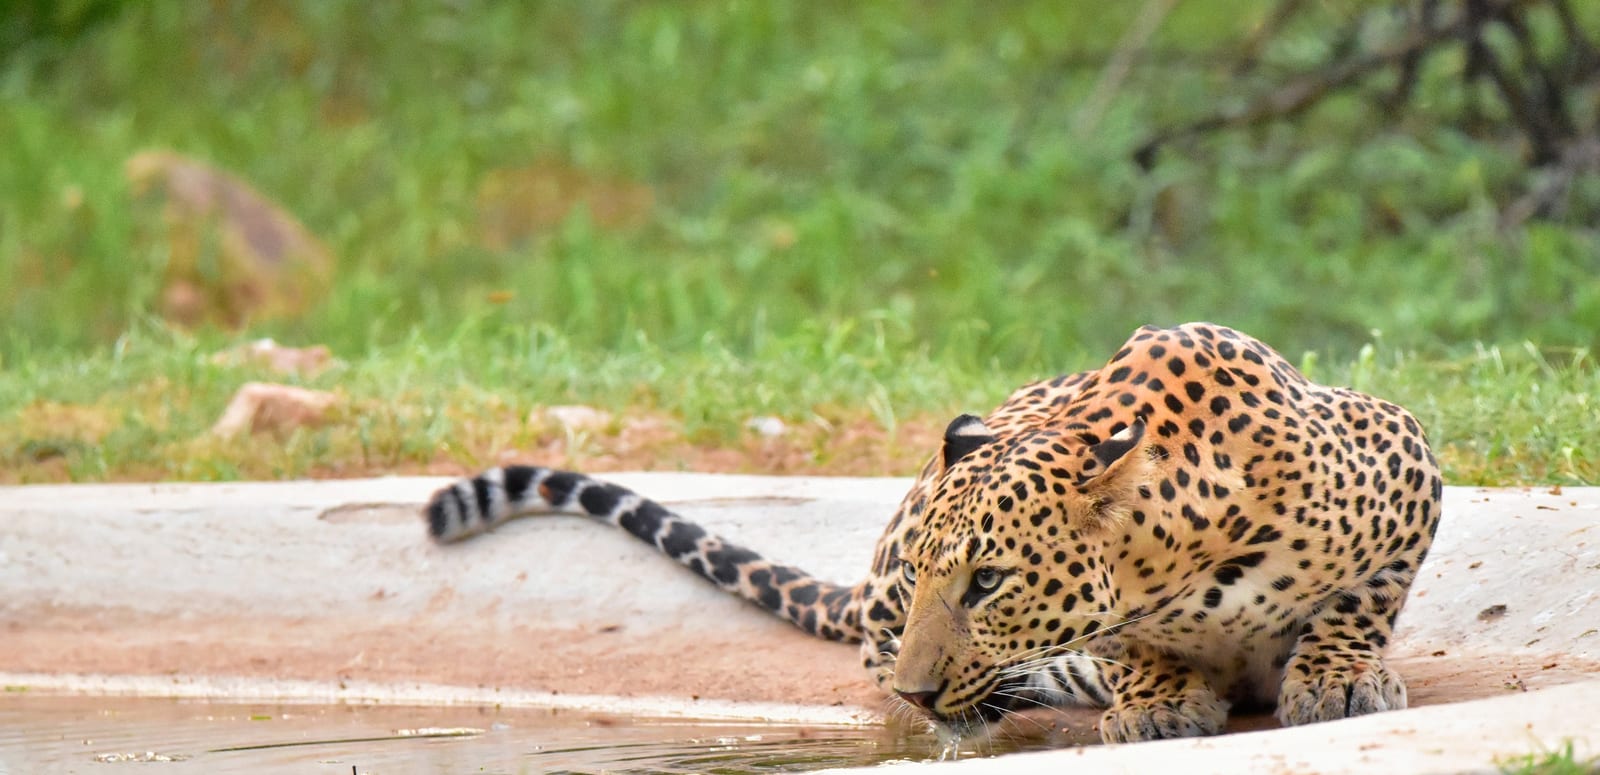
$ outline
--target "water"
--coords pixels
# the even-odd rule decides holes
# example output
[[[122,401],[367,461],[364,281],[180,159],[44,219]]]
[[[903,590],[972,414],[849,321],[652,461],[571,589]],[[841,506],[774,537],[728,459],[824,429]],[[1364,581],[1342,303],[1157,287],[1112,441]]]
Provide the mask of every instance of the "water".
[[[0,773],[91,773],[95,775],[277,772],[379,775],[386,773],[715,773],[721,775],[798,771],[940,758],[941,746],[932,735],[885,727],[832,727],[627,719],[581,712],[491,708],[221,703],[210,701],[37,696],[15,691],[0,696]],[[1070,744],[1059,731],[1038,725],[1046,733],[962,753],[966,756]]]

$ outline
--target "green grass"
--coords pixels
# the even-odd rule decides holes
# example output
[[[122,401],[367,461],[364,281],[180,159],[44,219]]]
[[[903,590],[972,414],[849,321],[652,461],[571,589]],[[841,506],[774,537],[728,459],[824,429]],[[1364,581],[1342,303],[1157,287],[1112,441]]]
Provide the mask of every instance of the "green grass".
[[[507,453],[561,455],[576,465],[590,457],[635,466],[885,474],[913,474],[931,448],[929,435],[960,411],[986,411],[1023,382],[1055,373],[1001,366],[973,371],[956,370],[925,352],[896,350],[885,344],[892,320],[820,329],[764,338],[764,348],[747,357],[709,337],[695,350],[670,352],[642,337],[605,352],[581,347],[548,328],[509,329],[484,323],[463,324],[437,345],[420,336],[349,359],[320,375],[289,382],[339,393],[342,405],[324,426],[223,442],[205,433],[236,389],[246,381],[284,379],[255,367],[214,365],[209,356],[222,345],[153,326],[138,327],[106,352],[17,363],[0,374],[0,475],[6,481],[275,478],[472,469]],[[1307,352],[1297,359],[1314,378],[1379,394],[1411,408],[1426,425],[1452,484],[1600,484],[1600,410],[1589,397],[1600,394],[1600,373],[1584,351],[1543,352],[1531,347],[1469,349],[1453,356],[1423,358],[1379,345],[1346,362]],[[733,464],[706,458],[708,449],[759,450],[764,443],[743,427],[752,417],[775,415],[800,431],[782,442],[795,455],[776,465],[757,455]],[[535,409],[558,404],[587,404],[615,413],[616,423],[577,439],[526,420]],[[618,451],[622,426],[660,418],[669,423],[664,438],[629,455]],[[864,424],[876,445],[868,456],[845,457],[839,430]],[[1095,366],[1095,356],[1072,357],[1059,371]]]
[[[1593,775],[1600,772],[1600,758],[1577,759],[1572,741],[1567,741],[1559,749],[1535,754],[1528,754],[1499,762],[1500,771],[1508,775]]]
[[[1226,61],[1271,3],[1194,0],[1179,5],[1090,133],[1074,133],[1083,101],[1140,4],[1015,3],[1004,11],[912,2],[398,2],[82,3],[34,13],[34,32],[0,50],[0,458],[10,479],[289,476],[486,460],[496,449],[540,442],[520,421],[536,404],[581,403],[669,417],[695,445],[735,444],[745,418],[770,413],[823,431],[865,418],[886,434],[959,410],[989,407],[1022,380],[1096,363],[1136,325],[1208,319],[1245,329],[1290,354],[1320,353],[1319,377],[1361,385],[1416,409],[1436,435],[1455,482],[1594,482],[1594,364],[1585,356],[1600,330],[1600,238],[1588,217],[1600,191],[1584,186],[1568,219],[1501,230],[1494,205],[1529,183],[1512,141],[1462,130],[1453,121],[1459,58],[1438,57],[1421,80],[1422,109],[1389,123],[1359,96],[1335,98],[1294,124],[1220,135],[1170,152],[1146,175],[1128,154],[1154,128],[1200,115],[1323,55],[1324,33],[1360,4],[1324,3],[1289,33],[1250,80],[1231,76]],[[327,300],[299,319],[262,322],[245,333],[175,332],[152,320],[170,253],[158,208],[133,202],[121,164],[144,148],[170,148],[235,172],[298,216],[340,259]],[[208,365],[204,355],[245,335],[330,345],[346,365],[310,382],[344,393],[348,412],[328,428],[226,448],[202,434],[242,379],[267,375]],[[490,181],[536,164],[557,167],[602,201],[620,190],[648,190],[652,203],[614,219],[582,207],[531,228],[495,221],[495,209],[519,204]]]

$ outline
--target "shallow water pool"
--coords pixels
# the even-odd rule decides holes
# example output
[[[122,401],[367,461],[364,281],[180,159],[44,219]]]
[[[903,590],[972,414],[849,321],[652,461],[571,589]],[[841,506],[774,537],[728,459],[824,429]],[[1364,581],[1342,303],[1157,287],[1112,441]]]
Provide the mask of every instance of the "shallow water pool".
[[[0,773],[264,773],[268,772],[381,774],[386,773],[742,773],[787,772],[938,758],[940,746],[931,735],[884,727],[811,726],[629,719],[580,712],[476,707],[421,707],[239,703],[210,701],[42,696],[13,691],[0,696]],[[1039,733],[963,752],[962,757],[1070,744],[1060,731],[1038,724]]]

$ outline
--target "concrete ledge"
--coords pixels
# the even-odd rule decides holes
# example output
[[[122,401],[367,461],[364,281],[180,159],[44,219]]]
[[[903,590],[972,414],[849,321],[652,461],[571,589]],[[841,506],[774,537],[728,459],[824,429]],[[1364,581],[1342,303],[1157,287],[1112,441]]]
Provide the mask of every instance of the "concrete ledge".
[[[715,702],[733,708],[817,707],[848,721],[872,717],[881,700],[857,666],[856,647],[818,642],[705,585],[628,536],[571,517],[518,520],[492,535],[442,549],[425,542],[417,508],[445,479],[393,479],[269,484],[36,486],[0,488],[0,670],[6,682],[77,691],[96,686],[229,686],[238,691],[305,693],[308,687],[391,687],[373,698],[402,702],[500,702],[508,696],[635,702],[659,709]],[[1432,709],[1485,736],[1491,719],[1535,720],[1541,703],[1593,701],[1592,688],[1519,695],[1600,677],[1600,489],[1486,490],[1447,487],[1444,524],[1404,615],[1393,651],[1416,707],[1490,698],[1492,704]],[[909,480],[788,478],[670,474],[617,474],[606,477],[656,498],[743,544],[836,581],[853,581],[868,566],[873,543]],[[1281,736],[1299,746],[1318,734],[1439,724],[1431,714],[1408,722],[1410,711],[1334,725],[1191,743],[1202,748]],[[1535,751],[1542,732],[1499,739],[1505,753]],[[1067,722],[1090,725],[1094,713]]]
[[[882,720],[876,713],[853,707],[734,701],[676,696],[630,698],[425,683],[391,684],[344,680],[336,684],[317,681],[191,676],[88,675],[41,673],[0,673],[0,686],[25,687],[30,692],[53,696],[149,698],[227,702],[361,706],[387,705],[485,707],[586,712],[631,718],[753,722],[813,726],[855,727],[880,724]]]
[[[632,538],[572,517],[518,520],[492,535],[441,549],[426,542],[417,508],[445,479],[412,478],[279,484],[0,487],[0,585],[0,630],[8,644],[0,653],[0,672],[210,676],[323,681],[413,682],[624,697],[668,696],[877,708],[878,694],[863,681],[854,646],[815,641],[698,581]],[[873,540],[907,484],[893,480],[835,480],[643,474],[614,476],[760,551],[813,568],[820,576],[850,580],[869,564]]]
[[[1526,694],[1407,710],[1300,727],[1193,740],[1175,740],[1111,746],[1093,746],[947,763],[908,765],[913,769],[952,775],[1010,774],[1022,772],[1148,773],[1167,772],[1201,775],[1208,773],[1367,775],[1374,773],[1449,773],[1494,772],[1509,758],[1557,751],[1569,740],[1579,762],[1600,754],[1600,682],[1590,681]],[[825,771],[836,773],[884,773],[885,767]]]

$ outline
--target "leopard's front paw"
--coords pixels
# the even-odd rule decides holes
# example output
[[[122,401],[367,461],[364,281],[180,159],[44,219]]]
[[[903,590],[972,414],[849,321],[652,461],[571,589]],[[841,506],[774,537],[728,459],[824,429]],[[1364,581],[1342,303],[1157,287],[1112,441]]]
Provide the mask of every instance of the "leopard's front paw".
[[[1277,714],[1278,720],[1285,725],[1296,725],[1351,717],[1389,710],[1407,708],[1407,694],[1404,681],[1380,659],[1370,658],[1336,666],[1307,671],[1292,664],[1286,673],[1280,692]]]
[[[1201,692],[1190,692],[1178,697],[1143,699],[1121,699],[1103,715],[1100,724],[1101,737],[1105,743],[1133,742],[1161,739],[1205,736],[1221,733],[1226,722],[1228,706],[1208,690]]]

